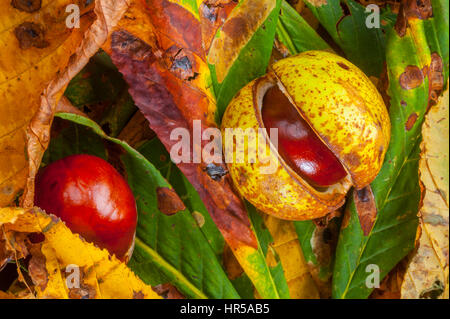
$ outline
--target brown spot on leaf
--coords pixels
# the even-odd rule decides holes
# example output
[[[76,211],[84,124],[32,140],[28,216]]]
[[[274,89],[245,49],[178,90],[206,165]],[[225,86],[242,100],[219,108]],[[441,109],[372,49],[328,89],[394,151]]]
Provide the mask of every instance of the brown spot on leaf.
[[[396,23],[394,28],[399,36],[402,37],[406,34],[406,30],[408,26],[408,21],[414,19],[420,19],[424,20],[432,17],[432,11],[431,0],[405,0],[407,1],[402,1],[402,3],[398,13]]]
[[[131,58],[141,61],[145,59],[149,59],[153,62],[154,58],[151,48],[148,44],[137,38],[131,34],[127,31],[123,30],[119,30],[112,33],[111,38],[111,48],[115,50],[118,53],[125,52],[133,57]]]
[[[85,275],[90,273],[88,272],[92,271],[92,267],[84,267],[79,271],[80,278],[76,278],[79,280],[79,287],[68,288],[69,290],[68,297],[71,299],[94,299],[96,295],[96,288],[86,283],[84,279]],[[100,278],[98,279],[99,283],[100,283],[102,279]],[[71,273],[66,273],[69,274]]]
[[[203,55],[202,38],[202,32],[200,22],[192,13],[187,10],[176,1],[160,0],[152,0],[151,2],[147,0],[147,12],[152,23],[155,26],[160,30],[165,30],[162,32],[164,36],[170,39],[179,46],[189,50],[198,55]],[[167,46],[160,46],[165,48],[166,50]]]
[[[180,211],[184,211],[186,207],[174,190],[170,188],[164,187],[157,187],[157,193],[158,209],[163,213],[167,215],[173,215]]]
[[[351,213],[349,209],[346,209],[343,216],[341,227],[341,229],[345,229],[349,224],[350,219],[351,215]]]
[[[403,89],[408,90],[413,89],[418,87],[423,83],[424,77],[424,76],[420,68],[416,66],[411,66],[411,65],[406,67],[404,72],[400,75],[399,79],[400,85]]]
[[[215,181],[219,181],[229,172],[222,166],[211,163],[207,165],[205,169],[204,169],[211,178]]]
[[[44,39],[44,32],[40,25],[32,22],[25,22],[15,28],[14,33],[19,42],[19,47],[24,50],[31,47],[42,48],[48,47],[49,43]]]
[[[430,67],[428,68],[429,86],[429,106],[434,105],[438,102],[439,95],[440,95],[444,87],[443,64],[442,59],[438,53],[432,53],[431,58]]]
[[[133,299],[144,299],[144,293],[143,295],[142,291],[133,291]]]
[[[223,262],[225,270],[228,276],[231,280],[235,279],[241,276],[244,271],[232,251],[228,245],[225,245],[223,251]]]
[[[169,283],[164,283],[166,284],[162,284],[152,287],[152,290],[165,299],[185,299],[185,297],[178,291],[176,287]]]
[[[246,20],[242,17],[234,17],[236,18],[231,18],[224,26],[222,31],[232,38],[238,38],[247,33],[248,32],[248,28]]]
[[[41,8],[41,0],[12,0],[11,2],[11,6],[21,11],[27,12],[30,13],[37,11]]]
[[[432,17],[432,7],[431,0],[408,0],[406,1],[405,10],[406,16],[409,18],[417,18],[423,20],[427,19]]]
[[[394,28],[397,33],[400,36],[398,37],[403,37],[406,33],[406,32],[408,25],[407,19],[406,16],[405,11],[403,8],[403,3],[402,5],[397,16],[397,19]]]
[[[189,57],[185,50],[181,49],[176,46],[171,46],[165,53],[164,57],[169,68],[172,73],[179,78],[183,80],[190,80],[194,79],[198,74],[194,72],[193,65],[193,56]]]
[[[217,19],[218,7],[216,6],[204,3],[202,3],[199,9],[202,17],[203,17],[211,22],[215,22]]]
[[[202,41],[204,49],[208,51],[210,47],[214,37],[217,33],[218,29],[223,25],[223,23],[228,17],[232,10],[236,5],[238,1],[230,0],[207,0],[202,3],[199,8],[200,22],[201,23]]]
[[[332,221],[327,221],[325,217],[322,219],[323,223],[319,223],[315,221],[316,226],[310,240],[312,250],[320,266],[325,266],[330,263],[338,240],[339,230],[336,222]]]
[[[28,268],[28,272],[32,280],[33,284],[39,287],[43,291],[47,287],[48,279],[49,275],[46,268],[46,260],[44,256],[41,251],[41,246],[42,245],[38,244],[33,246],[29,249],[32,256],[29,262]]]
[[[353,192],[353,196],[357,213],[359,218],[360,224],[364,234],[366,237],[370,232],[372,228],[376,218],[377,214],[377,210],[373,193],[370,185],[364,188]]]
[[[405,125],[405,129],[408,131],[411,130],[415,123],[418,117],[417,113],[412,113],[408,118]]]
[[[390,97],[388,94],[389,80],[388,75],[386,62],[384,62],[383,65],[383,69],[379,80],[377,84],[377,88],[379,91],[388,110],[389,112],[390,104]]]

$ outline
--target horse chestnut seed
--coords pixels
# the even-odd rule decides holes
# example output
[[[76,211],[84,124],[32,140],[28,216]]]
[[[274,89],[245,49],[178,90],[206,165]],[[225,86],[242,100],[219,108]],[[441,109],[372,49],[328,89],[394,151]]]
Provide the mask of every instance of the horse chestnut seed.
[[[325,187],[335,184],[345,177],[347,173],[337,158],[325,145],[317,136],[277,86],[274,86],[268,90],[264,97],[262,110],[261,110],[263,122],[265,127],[278,129],[278,152],[283,158],[298,174],[302,176],[311,184],[318,187]]]
[[[59,217],[74,233],[78,233],[86,240],[106,249],[120,259],[124,261],[128,261],[133,249],[135,232],[137,221],[137,212],[135,199],[131,190],[124,178],[106,161],[95,156],[82,154],[65,157],[50,164],[40,171],[36,179],[35,204],[46,211]]]
[[[345,59],[332,53],[323,51],[307,51],[295,56],[280,60],[272,65],[267,74],[249,83],[235,96],[228,106],[221,121],[225,159],[243,158],[252,159],[247,161],[235,160],[227,161],[228,171],[238,192],[258,209],[279,218],[291,220],[307,220],[321,217],[343,205],[349,188],[362,189],[373,181],[382,166],[390,138],[390,119],[382,98],[374,85],[362,71]]]

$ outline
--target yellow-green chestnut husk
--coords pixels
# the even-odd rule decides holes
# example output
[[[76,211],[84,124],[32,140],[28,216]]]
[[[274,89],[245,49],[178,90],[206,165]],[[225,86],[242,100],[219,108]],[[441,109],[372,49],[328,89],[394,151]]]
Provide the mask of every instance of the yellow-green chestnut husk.
[[[225,156],[230,151],[235,157],[237,152],[248,153],[252,137],[248,138],[242,150],[237,147],[227,149],[226,130],[240,128],[245,133],[247,129],[257,130],[263,128],[265,144],[257,140],[258,154],[267,154],[264,163],[258,158],[253,163],[247,160],[242,162],[232,161],[227,162],[228,169],[235,186],[241,195],[261,211],[279,218],[290,220],[307,220],[321,217],[343,205],[346,194],[351,187],[362,189],[373,181],[381,168],[390,139],[390,122],[388,112],[381,96],[372,82],[360,69],[345,59],[332,53],[323,51],[309,51],[281,60],[272,65],[268,73],[250,83],[238,92],[225,111],[222,121],[222,133]],[[278,153],[276,148],[270,141],[261,116],[264,95],[272,86],[278,86],[321,141],[332,151],[347,172],[347,176],[335,184],[325,188],[314,187],[292,169]],[[277,164],[276,170],[270,174],[261,173],[270,161]]]

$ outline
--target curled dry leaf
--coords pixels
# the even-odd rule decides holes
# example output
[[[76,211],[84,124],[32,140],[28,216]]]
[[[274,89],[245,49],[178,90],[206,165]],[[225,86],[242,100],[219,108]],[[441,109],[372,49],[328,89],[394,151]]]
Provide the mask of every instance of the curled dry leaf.
[[[152,288],[141,281],[128,267],[106,251],[86,242],[78,235],[73,233],[58,219],[45,213],[36,207],[28,210],[18,208],[0,208],[0,224],[3,235],[8,235],[14,238],[24,233],[40,233],[44,235],[43,241],[35,244],[28,243],[32,256],[28,268],[29,273],[34,284],[34,292],[38,298],[159,298]],[[12,241],[13,247],[17,244]]]
[[[421,175],[421,180],[425,189],[425,195],[423,199],[423,205],[420,211],[420,224],[421,230],[417,249],[411,256],[401,289],[401,298],[448,298],[449,280],[448,274],[449,254],[449,146],[449,93],[448,89],[441,98],[440,103],[430,109],[422,129],[423,139],[421,146],[421,157],[419,167]]]
[[[377,211],[375,199],[370,185],[362,189],[358,190],[354,190],[353,195],[355,206],[360,222],[361,227],[365,236],[367,236],[370,232],[376,219]]]
[[[24,190],[22,204],[27,207],[33,206],[34,177],[39,167],[42,156],[49,142],[49,133],[56,105],[70,79],[77,74],[106,39],[108,32],[120,18],[127,7],[126,0],[98,0],[94,2],[81,0],[56,0],[53,1],[2,1],[0,5],[0,40],[5,44],[0,53],[0,60],[7,62],[0,64],[0,207],[8,206]],[[66,12],[66,7],[70,4],[76,4],[80,9],[80,28],[67,28],[66,21],[70,12]]]

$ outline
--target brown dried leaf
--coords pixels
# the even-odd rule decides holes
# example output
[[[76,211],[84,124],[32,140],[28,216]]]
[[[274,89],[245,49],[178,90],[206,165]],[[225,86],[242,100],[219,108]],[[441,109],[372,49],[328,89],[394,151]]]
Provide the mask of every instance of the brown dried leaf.
[[[129,91],[137,105],[149,122],[151,128],[169,151],[175,143],[170,137],[172,130],[178,128],[184,128],[192,132],[194,119],[201,123],[202,130],[215,126],[214,112],[216,107],[206,80],[209,73],[202,44],[201,23],[182,7],[167,0],[154,0],[151,7],[144,7],[141,2],[133,2],[129,9],[111,36],[111,40],[105,47],[115,64],[124,76],[130,87]],[[208,210],[227,241],[234,249],[243,244],[256,248],[256,240],[250,226],[246,211],[239,197],[234,193],[229,177],[225,175],[217,178],[208,174],[209,170],[204,163],[180,163],[178,166],[199,193]],[[221,167],[225,173],[226,167],[222,164],[215,164],[216,168]]]
[[[22,204],[27,207],[33,206],[34,177],[39,167],[42,155],[49,143],[49,132],[56,105],[70,79],[77,74],[106,39],[108,30],[119,20],[127,5],[126,0],[97,0],[94,4],[81,0],[54,0],[42,6],[40,1],[1,1],[0,8],[0,38],[5,45],[0,53],[0,60],[7,62],[0,64],[0,207],[10,205],[20,192],[24,190]],[[81,11],[80,28],[69,29],[66,25],[66,17],[70,14],[64,10],[70,4],[78,5]]]

